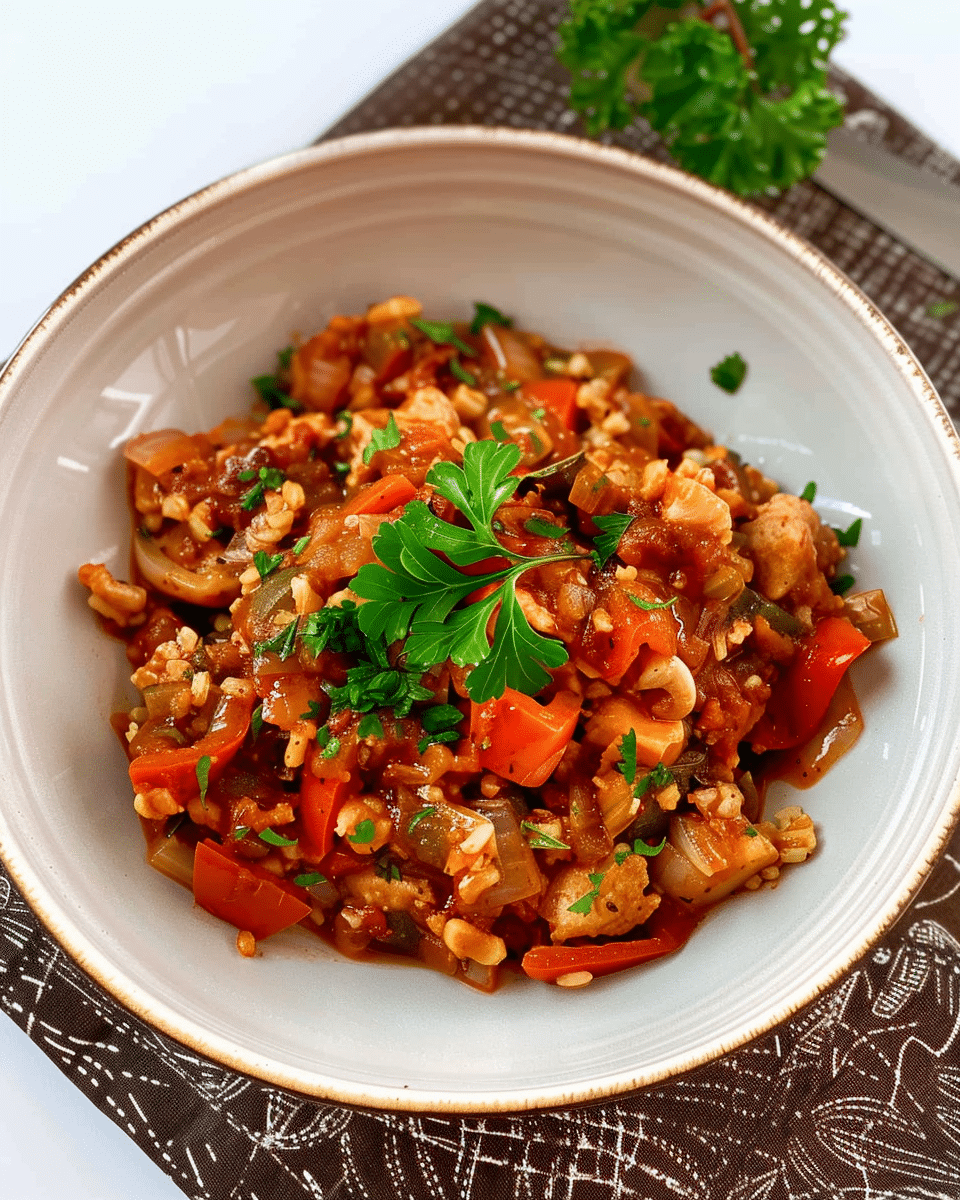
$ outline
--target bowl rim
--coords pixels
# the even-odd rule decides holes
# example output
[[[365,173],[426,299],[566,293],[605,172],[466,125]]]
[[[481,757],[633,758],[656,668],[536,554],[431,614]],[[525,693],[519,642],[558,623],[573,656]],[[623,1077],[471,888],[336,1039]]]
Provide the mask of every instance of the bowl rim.
[[[763,211],[713,185],[673,167],[635,153],[561,133],[478,126],[439,126],[393,129],[345,136],[273,158],[225,177],[176,202],[117,242],[71,283],[32,326],[0,372],[0,416],[24,375],[60,327],[97,287],[124,270],[126,263],[181,225],[268,181],[312,170],[322,164],[421,147],[458,148],[483,145],[575,160],[622,172],[707,205],[747,227],[784,252],[828,290],[879,343],[941,440],[960,495],[960,439],[928,376],[896,330],[859,288],[818,250]],[[620,1096],[680,1076],[748,1043],[814,1001],[852,967],[903,914],[942,852],[960,818],[960,779],[955,780],[925,847],[893,900],[876,916],[858,944],[827,977],[819,978],[801,998],[786,1002],[752,1028],[677,1065],[662,1065],[631,1077],[616,1075],[588,1084],[529,1087],[509,1093],[483,1092],[472,1096],[346,1082],[263,1058],[166,1009],[107,959],[75,926],[16,848],[0,836],[0,858],[37,918],[74,961],[128,1011],[178,1042],[228,1068],[295,1094],[370,1110],[442,1113],[506,1113],[562,1107]]]

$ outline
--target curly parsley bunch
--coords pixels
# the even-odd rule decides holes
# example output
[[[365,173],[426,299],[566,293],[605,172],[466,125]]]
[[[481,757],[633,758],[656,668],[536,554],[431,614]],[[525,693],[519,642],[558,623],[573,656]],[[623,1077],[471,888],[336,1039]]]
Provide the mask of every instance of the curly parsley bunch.
[[[827,59],[842,34],[846,14],[827,0],[716,0],[712,3],[665,0],[571,0],[569,19],[560,28],[559,60],[572,72],[571,105],[581,113],[592,135],[626,126],[640,114],[663,138],[681,167],[742,195],[785,189],[814,172],[824,156],[827,131],[843,121],[842,103],[827,88]]]

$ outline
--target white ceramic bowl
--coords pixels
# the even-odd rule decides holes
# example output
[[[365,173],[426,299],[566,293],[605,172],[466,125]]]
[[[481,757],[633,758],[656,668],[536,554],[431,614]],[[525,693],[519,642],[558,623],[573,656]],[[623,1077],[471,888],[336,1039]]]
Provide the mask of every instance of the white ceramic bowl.
[[[754,210],[677,171],[613,150],[550,135],[467,129],[433,129],[352,138],[271,162],[215,185],[164,213],[111,251],[63,296],[26,340],[0,382],[1,613],[0,842],[4,861],[40,917],[79,963],[137,1014],[218,1061],[298,1091],[376,1107],[503,1111],[592,1099],[660,1080],[736,1047],[809,1002],[858,957],[900,913],[945,841],[960,803],[960,646],[955,603],[960,591],[960,447],[925,376],[896,334],[856,289],[810,248]],[[820,510],[836,525],[864,516],[864,535],[852,558],[859,585],[885,587],[902,633],[855,665],[854,677],[866,718],[866,734],[821,784],[801,798],[820,825],[821,850],[773,891],[739,897],[713,913],[681,954],[572,992],[516,980],[489,997],[421,969],[351,963],[298,929],[269,941],[254,961],[236,954],[233,930],[194,907],[190,894],[146,867],[122,757],[106,718],[131,695],[120,648],[98,632],[73,573],[80,562],[101,557],[125,574],[128,532],[120,448],[134,432],[169,425],[201,430],[250,404],[249,377],[269,368],[294,329],[309,334],[333,315],[400,291],[421,297],[430,316],[467,316],[472,299],[488,300],[565,345],[610,342],[633,353],[653,391],[668,397],[792,491],[816,479]],[[735,349],[750,363],[747,382],[734,398],[712,386],[707,369]]]

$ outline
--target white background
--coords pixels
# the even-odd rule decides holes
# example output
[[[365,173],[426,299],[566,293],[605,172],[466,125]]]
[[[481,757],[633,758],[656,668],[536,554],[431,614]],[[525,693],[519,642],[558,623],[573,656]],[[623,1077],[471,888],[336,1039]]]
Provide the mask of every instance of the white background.
[[[469,0],[141,0],[134,4],[110,0],[7,0],[0,35],[0,359],[8,355],[47,306],[91,261],[156,212],[220,176],[312,141],[387,74],[470,7]],[[7,1200],[46,1200],[52,1194],[72,1200],[170,1200],[183,1195],[118,1129],[75,1089],[13,1023],[0,1016],[0,1186]],[[960,157],[957,79],[960,74],[960,5],[952,0],[841,0],[851,15],[848,38],[836,55],[838,61]]]

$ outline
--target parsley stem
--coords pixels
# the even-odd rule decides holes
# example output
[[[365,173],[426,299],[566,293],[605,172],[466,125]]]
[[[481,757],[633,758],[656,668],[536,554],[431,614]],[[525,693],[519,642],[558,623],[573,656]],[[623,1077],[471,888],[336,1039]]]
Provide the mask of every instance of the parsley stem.
[[[733,4],[728,0],[714,0],[700,15],[700,19],[712,24],[713,18],[721,14],[725,15],[728,25],[728,32],[743,60],[748,71],[752,71],[754,55],[743,26]]]

